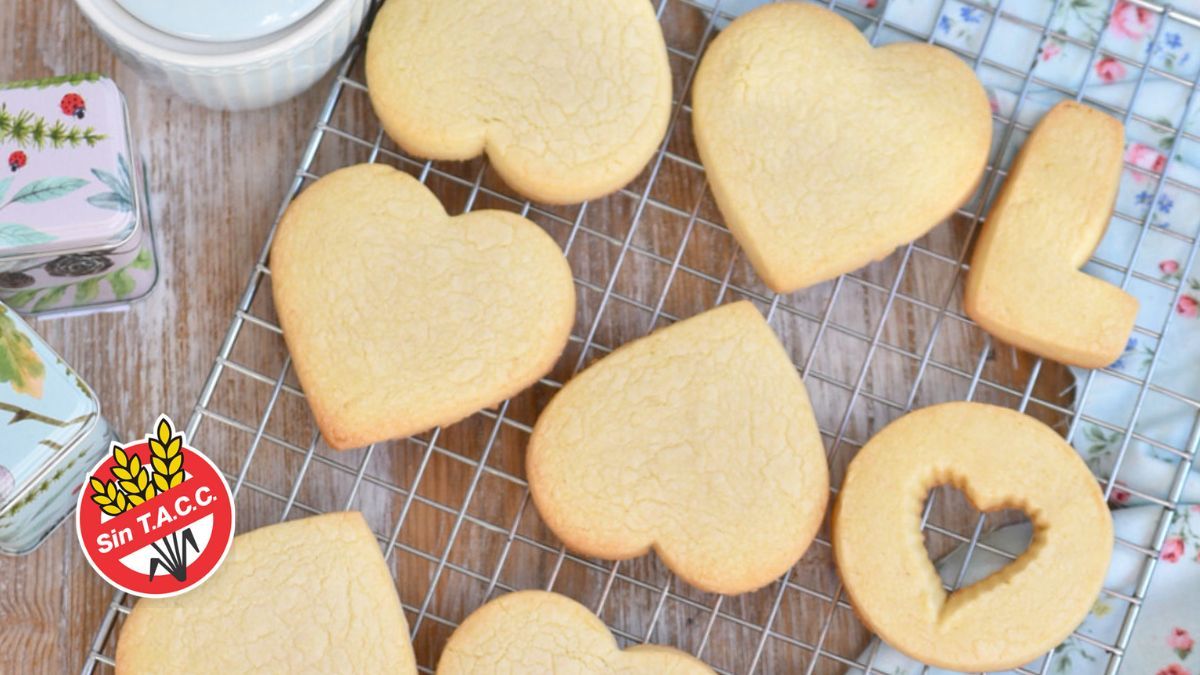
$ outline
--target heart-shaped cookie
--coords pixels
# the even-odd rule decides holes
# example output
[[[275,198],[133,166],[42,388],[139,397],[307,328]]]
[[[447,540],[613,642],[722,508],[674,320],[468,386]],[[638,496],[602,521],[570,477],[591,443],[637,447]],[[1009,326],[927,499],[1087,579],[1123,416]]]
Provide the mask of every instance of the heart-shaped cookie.
[[[565,346],[574,317],[574,285],[569,267],[555,241],[535,224],[510,212],[484,210],[450,218],[433,193],[411,176],[387,166],[364,163],[327,174],[297,197],[283,215],[271,251],[272,286],[279,318],[298,375],[322,433],[332,448],[344,449],[408,435],[453,422],[516,393],[547,373]]]
[[[895,247],[920,237],[967,199],[986,165],[992,126],[988,97],[970,69],[949,51],[923,44],[901,43],[873,49],[852,24],[831,11],[808,4],[780,2],[762,6],[738,18],[714,40],[703,57],[693,88],[694,136],[713,193],[726,222],[764,282],[775,291],[788,292],[826,280],[887,256]]]
[[[490,673],[554,673],[558,675],[589,675],[597,673],[632,675],[711,675],[713,671],[698,659],[672,648],[647,644],[621,650],[603,622],[585,607],[563,595],[542,591],[520,591],[501,596],[487,603],[468,616],[448,640],[438,664],[437,675],[476,675]]]
[[[171,598],[140,599],[122,626],[116,653],[116,674],[276,672],[280,673],[418,673],[403,608],[375,537],[360,512],[338,512],[279,523],[236,536],[227,559],[203,585]]]
[[[666,132],[671,104],[671,77],[664,40],[651,3],[646,0],[607,0],[599,3],[574,0],[473,0],[465,3],[440,0],[388,0],[376,17],[368,41],[365,72],[372,103],[389,136],[407,152],[427,159],[466,160],[485,151],[503,180],[531,199],[552,203],[572,203],[603,196],[634,179],[654,153]]]
[[[827,467],[822,442],[803,382],[771,329],[751,303],[739,302],[705,312],[621,347],[568,382],[538,418],[529,445],[526,468],[532,496],[543,519],[568,548],[587,555],[611,559],[636,558],[654,548],[670,569],[697,588],[722,593],[742,593],[762,587],[789,569],[807,549],[821,521],[829,491]]]

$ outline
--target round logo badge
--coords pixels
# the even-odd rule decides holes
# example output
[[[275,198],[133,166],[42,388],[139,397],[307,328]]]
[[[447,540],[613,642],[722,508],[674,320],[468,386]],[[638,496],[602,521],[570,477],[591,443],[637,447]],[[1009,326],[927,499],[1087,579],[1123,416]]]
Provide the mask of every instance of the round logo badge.
[[[223,561],[231,545],[234,531],[234,501],[228,486],[217,467],[201,453],[187,445],[182,433],[176,433],[170,418],[162,416],[154,433],[141,440],[123,445],[113,444],[111,453],[91,470],[80,492],[76,517],[77,531],[83,551],[93,568],[108,582],[126,592],[142,597],[170,597],[187,591],[204,582]]]

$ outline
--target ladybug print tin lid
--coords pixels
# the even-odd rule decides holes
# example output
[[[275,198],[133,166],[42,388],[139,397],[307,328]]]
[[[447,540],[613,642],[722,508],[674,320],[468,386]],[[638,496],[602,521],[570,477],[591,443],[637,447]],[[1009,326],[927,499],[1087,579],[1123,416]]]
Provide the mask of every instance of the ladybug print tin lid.
[[[0,260],[59,253],[116,248],[135,235],[140,220],[141,201],[132,166],[131,143],[124,97],[111,79],[92,74],[0,84],[0,206]]]

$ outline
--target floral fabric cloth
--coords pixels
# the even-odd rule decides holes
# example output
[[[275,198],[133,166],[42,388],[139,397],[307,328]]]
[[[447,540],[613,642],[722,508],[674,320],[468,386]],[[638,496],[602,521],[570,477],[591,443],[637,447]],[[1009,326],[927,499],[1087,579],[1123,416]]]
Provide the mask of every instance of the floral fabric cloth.
[[[1086,272],[1120,285],[1131,269],[1127,290],[1141,301],[1137,327],[1120,359],[1103,370],[1072,369],[1082,420],[1070,440],[1099,478],[1117,477],[1113,500],[1117,536],[1149,546],[1161,508],[1139,505],[1138,494],[1167,499],[1197,418],[1197,410],[1173,395],[1200,401],[1200,259],[1189,269],[1190,239],[1200,236],[1200,145],[1182,133],[1200,135],[1200,98],[1192,84],[1200,75],[1200,28],[1123,0],[975,0],[992,11],[950,0],[839,0],[836,5],[878,44],[927,38],[979,58],[975,68],[998,117],[1031,127],[1056,103],[1081,91],[1084,102],[1126,111],[1126,162],[1113,219]],[[1127,651],[1122,672],[1162,675],[1200,675],[1200,495],[1200,461],[1191,472],[1160,555],[1160,562]],[[1108,660],[1101,648],[1071,637],[1057,651],[1049,672],[1079,674],[1103,673]],[[1079,631],[1111,645],[1125,615],[1125,603],[1106,594],[1100,598]],[[1118,544],[1105,587],[1131,595],[1145,557]],[[873,670],[894,675],[917,674],[923,667],[877,641],[858,660],[865,663],[878,648]],[[985,536],[982,541],[1013,554],[1024,549],[1031,535],[1027,524],[1003,528]],[[979,549],[973,555],[963,583],[976,582],[1006,564],[1006,559]],[[766,0],[721,0],[716,28]],[[1004,127],[998,124],[993,152],[1001,166],[1010,163],[1026,133],[1017,129],[1007,148],[998,149]],[[961,549],[939,562],[939,571],[948,582],[958,574],[964,553]],[[1125,434],[1147,378],[1150,384],[1122,458]],[[1172,9],[1200,18],[1200,0],[1175,0]],[[1153,337],[1170,325],[1161,343]],[[694,0],[711,7],[716,0]]]
[[[1200,530],[1200,505],[1185,505],[1176,510],[1153,580],[1125,654],[1120,672],[1151,675],[1194,675],[1200,672],[1200,654],[1195,645],[1200,636]],[[1103,673],[1109,659],[1100,647],[1071,636],[1056,651],[1048,673],[1078,675]],[[1105,593],[1097,601],[1078,632],[1109,645],[1115,641],[1125,616],[1127,603]],[[1148,547],[1162,511],[1156,506],[1122,508],[1114,513],[1114,526],[1117,537]],[[1145,560],[1144,555],[1118,543],[1115,548],[1104,587],[1120,593],[1132,594]],[[919,675],[924,667],[876,639],[858,658],[859,663],[871,663],[872,671],[888,675]],[[980,538],[983,543],[1016,556],[1030,541],[1031,527],[1025,523],[998,529]],[[1007,564],[1007,558],[979,548],[972,554],[963,585],[981,580]],[[936,564],[943,581],[951,584],[958,575],[965,551],[961,547]],[[929,668],[930,675],[952,675],[951,671]],[[1040,673],[1040,661],[1026,665],[1026,669]],[[848,673],[859,675],[865,671],[852,668]]]
[[[1127,0],[981,0],[992,12],[952,0],[842,0],[836,4],[879,44],[925,38],[984,58],[976,68],[998,116],[1031,127],[1051,106],[1081,90],[1085,101],[1132,111],[1126,122],[1126,163],[1113,221],[1085,272],[1119,284],[1131,267],[1128,289],[1142,303],[1137,325],[1149,332],[1134,332],[1123,355],[1105,371],[1073,369],[1083,417],[1070,440],[1098,476],[1106,479],[1119,470],[1112,498],[1116,504],[1145,503],[1136,494],[1166,499],[1197,416],[1196,409],[1170,394],[1200,401],[1200,261],[1185,275],[1191,239],[1200,233],[1200,145],[1176,131],[1200,135],[1200,96],[1193,96],[1192,82],[1200,75],[1200,28],[1160,15]],[[725,15],[735,15],[762,4],[765,0],[722,0],[716,26],[728,24]],[[1148,373],[1151,386],[1144,397],[1132,436],[1122,457],[1125,433]],[[1182,493],[1185,502],[1200,502],[1199,461]],[[999,161],[1008,164],[1026,134],[1018,129]],[[1200,0],[1179,0],[1172,8],[1200,18]],[[1162,333],[1169,318],[1171,324],[1163,345],[1150,335]],[[884,24],[876,31],[873,19],[882,16]],[[1152,375],[1148,372],[1155,354],[1160,353]],[[1146,60],[1157,72],[1140,67]],[[699,4],[712,6],[715,0],[700,0]],[[997,147],[1003,127],[997,124]]]

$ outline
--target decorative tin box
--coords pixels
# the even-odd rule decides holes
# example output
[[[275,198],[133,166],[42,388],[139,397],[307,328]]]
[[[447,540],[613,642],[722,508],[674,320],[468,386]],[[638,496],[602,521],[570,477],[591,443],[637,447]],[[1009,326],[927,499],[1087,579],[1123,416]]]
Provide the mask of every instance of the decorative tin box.
[[[100,414],[98,403],[90,388],[11,310],[0,304],[0,553],[23,554],[32,551],[71,513],[86,472],[108,452],[115,435]]]
[[[158,278],[155,252],[138,162],[133,152],[124,96],[110,79],[90,74],[0,85],[0,300],[23,313],[37,313],[119,307],[148,294]]]

